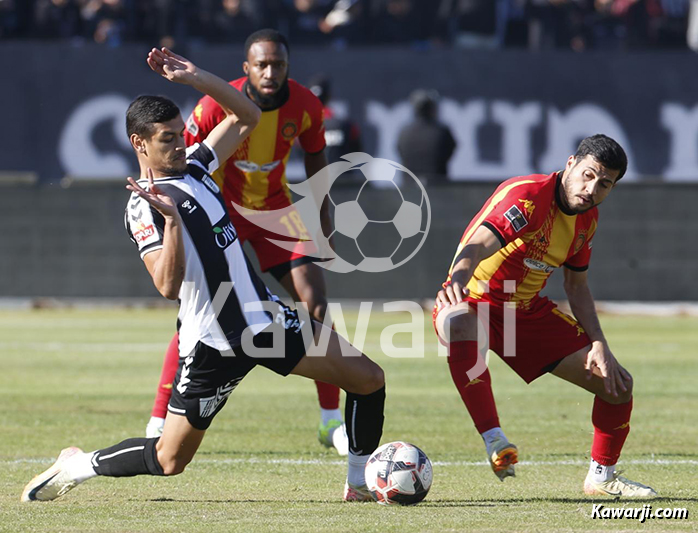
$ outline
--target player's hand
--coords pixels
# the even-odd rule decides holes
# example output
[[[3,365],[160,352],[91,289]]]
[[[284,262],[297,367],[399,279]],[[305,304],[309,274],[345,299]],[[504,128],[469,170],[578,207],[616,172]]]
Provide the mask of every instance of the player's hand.
[[[148,190],[144,189],[131,177],[126,178],[130,185],[126,185],[127,189],[144,199],[167,219],[179,219],[179,213],[176,204],[172,198],[161,190],[154,182],[153,173],[149,167],[147,171],[148,177]]]
[[[469,295],[469,289],[467,289],[465,280],[459,272],[454,272],[451,278],[451,282],[443,287],[437,294],[436,299],[436,304],[439,309],[460,303]]]
[[[618,391],[627,392],[628,386],[631,382],[631,378],[627,371],[620,365],[606,343],[599,341],[594,341],[585,361],[585,368],[587,372],[587,379],[591,379],[593,374],[596,374],[603,378],[606,392],[614,397],[618,397]]]
[[[176,54],[164,46],[162,49],[153,48],[148,55],[147,62],[152,70],[170,81],[188,85],[192,85],[196,79],[198,73],[198,69],[193,63],[182,56]]]

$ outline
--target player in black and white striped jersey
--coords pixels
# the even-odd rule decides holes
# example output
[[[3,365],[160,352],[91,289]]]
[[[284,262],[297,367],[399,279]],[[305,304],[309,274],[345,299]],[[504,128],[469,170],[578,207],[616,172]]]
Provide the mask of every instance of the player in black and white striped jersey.
[[[159,439],[134,438],[88,454],[76,448],[65,448],[53,466],[30,481],[22,495],[22,501],[47,501],[61,496],[83,481],[96,476],[173,475],[181,473],[194,456],[212,420],[242,378],[258,363],[284,376],[291,373],[334,384],[347,391],[346,416],[350,447],[344,499],[355,501],[371,499],[365,488],[364,465],[370,454],[378,446],[382,430],[385,392],[383,370],[330,329],[319,323],[303,319],[272,295],[250,266],[230,222],[219,190],[210,176],[220,161],[230,157],[258,122],[260,111],[247,97],[221,79],[197,67],[190,62],[164,48],[149,52],[148,66],[170,81],[187,84],[214,98],[226,112],[227,118],[215,127],[205,141],[186,152],[183,136],[184,123],[177,107],[165,97],[142,96],[133,101],[127,113],[127,129],[141,169],[141,181],[130,179],[127,188],[133,193],[126,208],[126,226],[159,292],[168,299],[180,299],[180,363],[163,433]],[[259,357],[262,349],[268,357]]]

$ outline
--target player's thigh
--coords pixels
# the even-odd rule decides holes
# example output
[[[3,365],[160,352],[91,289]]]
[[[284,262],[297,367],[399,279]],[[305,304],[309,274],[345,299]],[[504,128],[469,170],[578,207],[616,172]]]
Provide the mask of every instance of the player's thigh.
[[[477,315],[466,301],[459,304],[441,309],[436,316],[435,321],[435,325],[437,333],[441,341],[445,343],[454,341],[477,340],[478,326]]]
[[[381,388],[384,383],[384,375],[382,369],[359,350],[333,330],[315,321],[314,343],[310,344],[306,350],[306,354],[290,373],[336,385],[348,392],[360,394],[369,394]]]
[[[168,412],[162,434],[156,446],[158,460],[166,475],[172,475],[180,473],[193,458],[197,451],[204,437],[206,430],[197,429],[188,421],[186,417]]]
[[[611,403],[619,403],[619,399],[627,401],[627,398],[620,397],[613,397],[606,392],[604,380],[598,373],[597,368],[592,375],[591,379],[587,379],[588,373],[585,366],[587,355],[591,348],[591,344],[563,358],[551,372],[555,376],[574,384]]]

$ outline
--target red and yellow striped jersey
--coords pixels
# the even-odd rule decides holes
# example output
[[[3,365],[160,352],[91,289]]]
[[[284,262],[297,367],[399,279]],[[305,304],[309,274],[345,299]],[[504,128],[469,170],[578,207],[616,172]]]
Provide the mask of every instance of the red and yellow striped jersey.
[[[464,233],[449,271],[449,281],[455,261],[477,228],[483,224],[494,232],[501,242],[502,248],[478,265],[468,285],[472,298],[489,300],[497,305],[508,301],[516,302],[518,309],[529,309],[531,302],[543,288],[554,269],[562,266],[579,271],[587,270],[591,254],[592,238],[597,228],[598,212],[596,207],[582,214],[567,214],[561,207],[559,196],[559,174],[558,172],[548,175],[534,175],[512,178],[502,183],[471,222]]]
[[[323,106],[317,97],[309,90],[293,80],[288,79],[289,88],[288,99],[276,109],[263,111],[258,125],[229,159],[212,175],[223,192],[231,217],[240,216],[230,206],[230,201],[249,209],[274,210],[290,205],[291,197],[286,178],[286,166],[293,143],[298,138],[303,149],[309,153],[317,153],[325,148],[323,116]],[[188,146],[204,140],[212,130],[226,115],[219,105],[210,96],[203,96],[186,122],[185,139]],[[232,86],[246,94],[247,77],[229,82]]]

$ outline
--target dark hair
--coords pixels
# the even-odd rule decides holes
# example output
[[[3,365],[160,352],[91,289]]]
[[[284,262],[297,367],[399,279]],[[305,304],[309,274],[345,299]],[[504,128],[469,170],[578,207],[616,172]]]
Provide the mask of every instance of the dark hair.
[[[251,34],[245,41],[244,46],[245,58],[247,58],[250,49],[252,45],[258,42],[275,42],[284,45],[288,54],[290,55],[290,50],[288,42],[285,36],[276,30],[272,29],[261,29]]]
[[[148,136],[150,132],[150,125],[156,123],[161,123],[166,122],[175,118],[181,113],[176,104],[166,97],[147,95],[139,96],[130,104],[126,114],[126,125],[127,133],[129,137],[134,133],[142,137]]]
[[[419,118],[430,119],[434,117],[438,109],[438,105],[440,97],[436,90],[417,89],[410,94],[410,101],[412,105],[415,116]]]
[[[626,154],[622,147],[614,140],[602,134],[596,134],[582,140],[575,154],[575,158],[578,160],[590,155],[605,167],[610,170],[617,170],[619,173],[616,182],[620,180],[626,172],[628,163]]]

